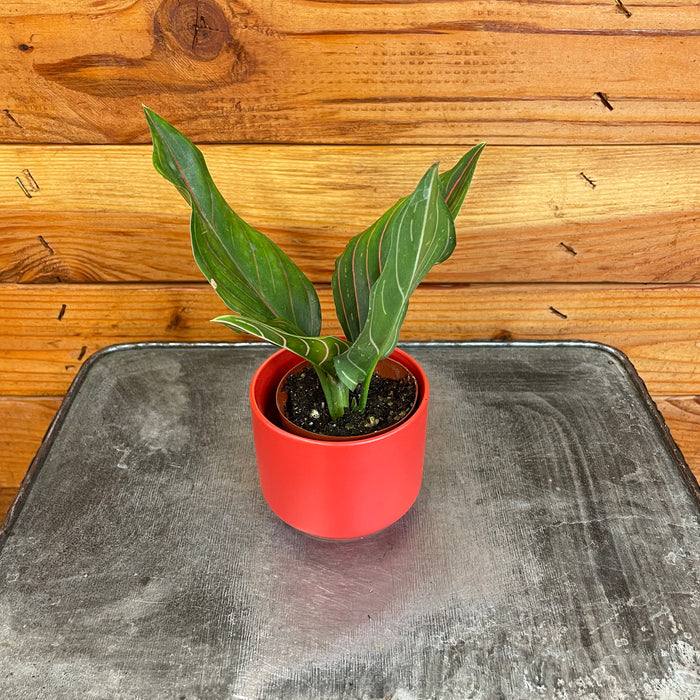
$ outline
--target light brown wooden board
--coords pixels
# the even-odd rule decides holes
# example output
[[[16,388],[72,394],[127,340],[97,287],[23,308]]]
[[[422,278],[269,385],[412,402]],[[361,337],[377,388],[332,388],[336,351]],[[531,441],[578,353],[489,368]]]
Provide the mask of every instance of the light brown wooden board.
[[[457,218],[458,246],[452,258],[429,274],[432,282],[700,282],[700,231],[698,197],[700,190],[700,146],[578,147],[491,147],[484,151],[461,215]],[[150,147],[0,147],[0,178],[4,195],[0,200],[0,282],[55,281],[199,281],[203,278],[193,262],[189,241],[189,209],[172,186],[153,171]],[[334,260],[352,235],[359,233],[402,196],[410,192],[425,169],[437,160],[449,168],[465,150],[453,147],[331,147],[255,146],[212,146],[203,148],[216,181],[237,212],[280,244],[315,282],[329,282]]]
[[[587,339],[616,346],[630,357],[653,394],[700,394],[700,342],[700,285],[669,286],[559,285],[426,285],[414,293],[402,334],[404,340],[521,339]],[[0,285],[0,394],[31,395],[55,395],[64,393],[82,362],[95,351],[113,343],[153,340],[234,340],[238,337],[219,324],[210,323],[210,319],[227,311],[207,283],[196,285]],[[326,332],[340,332],[334,318],[330,288],[322,287],[320,293]]]
[[[24,397],[0,396],[0,423],[3,427],[0,433],[0,488],[17,488],[37,450],[53,418],[61,403],[62,397],[47,396],[43,397]]]
[[[0,487],[0,521],[4,518],[5,514],[12,502],[17,492],[17,488],[13,487],[12,488],[6,487]]]
[[[683,396],[675,396],[673,397],[663,397],[655,399],[658,407],[664,417],[669,429],[696,477],[700,482],[700,396],[689,397]]]
[[[0,5],[1,71],[12,90],[5,93],[0,122],[0,139],[5,142],[120,143],[145,141],[148,135],[139,109],[142,101],[175,121],[200,141],[355,143],[466,143],[483,137],[498,143],[698,142],[700,117],[700,63],[693,60],[699,49],[700,8],[692,2],[633,5],[625,12],[613,2],[566,4],[479,1],[426,3],[251,0],[223,3],[212,0],[149,0],[142,2],[64,3],[36,0]]]

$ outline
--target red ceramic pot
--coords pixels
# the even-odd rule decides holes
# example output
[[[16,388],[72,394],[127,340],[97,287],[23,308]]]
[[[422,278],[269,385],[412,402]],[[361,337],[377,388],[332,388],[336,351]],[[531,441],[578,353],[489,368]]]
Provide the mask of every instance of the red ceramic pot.
[[[275,401],[276,389],[283,376],[299,362],[298,355],[281,349],[263,362],[255,373],[250,386],[253,432],[262,493],[273,512],[290,526],[315,537],[339,540],[360,538],[384,529],[402,517],[415,502],[421,486],[425,445],[429,392],[428,380],[420,365],[404,351],[397,349],[390,356],[403,364],[415,375],[418,382],[418,401],[414,413],[394,429],[376,436],[367,436],[348,441],[332,442],[312,439],[292,434],[280,427]]]

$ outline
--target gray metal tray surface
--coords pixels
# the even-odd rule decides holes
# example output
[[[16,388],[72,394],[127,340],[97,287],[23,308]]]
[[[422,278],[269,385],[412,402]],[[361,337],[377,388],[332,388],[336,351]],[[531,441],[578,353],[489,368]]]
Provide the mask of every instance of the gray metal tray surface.
[[[404,346],[424,367],[431,381],[431,402],[423,488],[414,508],[394,526],[365,540],[337,544],[310,539],[283,524],[268,509],[258,488],[247,395],[251,373],[272,350],[260,344],[151,344],[116,346],[95,356],[83,368],[52,425],[3,526],[0,563],[0,698],[390,698],[394,700],[485,698],[700,698],[700,533],[698,488],[634,369],[620,352],[591,342],[415,344]]]

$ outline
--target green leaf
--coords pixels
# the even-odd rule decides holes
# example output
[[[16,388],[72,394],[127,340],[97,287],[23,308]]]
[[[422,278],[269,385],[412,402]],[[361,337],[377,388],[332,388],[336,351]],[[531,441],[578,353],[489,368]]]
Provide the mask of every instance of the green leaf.
[[[388,251],[386,232],[390,223],[409,198],[404,197],[362,233],[351,239],[344,251],[336,260],[332,283],[332,287],[337,316],[346,337],[351,341],[357,338],[365,324],[369,307],[370,290],[379,277]],[[459,213],[472,179],[478,159],[486,144],[481,143],[471,149],[449,170],[439,176],[444,198],[454,219]],[[451,242],[447,242],[442,256],[434,262],[439,263],[447,259],[454,249],[455,240],[453,235]]]
[[[288,256],[266,236],[243,221],[228,205],[213,182],[201,151],[188,139],[159,115],[144,107],[153,140],[153,162],[156,170],[175,186],[192,208],[191,235],[193,251],[196,262],[215,290],[229,308],[257,322],[281,324],[301,337],[319,335],[321,325],[320,303],[312,283]]]
[[[385,233],[392,218],[403,205],[407,197],[398,202],[365,231],[351,239],[344,251],[335,261],[335,267],[331,282],[336,313],[346,338],[353,341],[358,337],[366,320],[371,288],[381,273],[382,263],[388,249],[386,244]]]
[[[413,194],[390,215],[382,233],[381,254],[382,270],[370,291],[366,321],[357,337],[349,349],[334,360],[335,368],[339,379],[350,388],[368,381],[378,361],[392,352],[398,340],[399,332],[407,311],[410,296],[437,260],[444,259],[446,251],[454,247],[455,234],[453,217],[445,201],[437,166],[433,165],[424,175]]]
[[[333,358],[349,348],[349,342],[334,336],[318,336],[310,337],[298,335],[281,325],[275,325],[269,324],[242,316],[227,315],[212,319],[236,331],[241,331],[255,336],[289,350],[311,362],[314,366],[322,368],[326,372],[335,374]]]
[[[234,330],[248,333],[287,349],[308,360],[314,367],[322,386],[331,417],[335,420],[340,419],[349,404],[349,390],[337,377],[334,364],[334,358],[349,348],[349,342],[335,336],[305,337],[297,335],[280,325],[271,325],[240,316],[222,316],[213,320]]]
[[[477,162],[486,144],[480,143],[468,151],[453,168],[440,175],[440,179],[444,192],[444,198],[453,218],[457,217],[467,193],[473,177]]]

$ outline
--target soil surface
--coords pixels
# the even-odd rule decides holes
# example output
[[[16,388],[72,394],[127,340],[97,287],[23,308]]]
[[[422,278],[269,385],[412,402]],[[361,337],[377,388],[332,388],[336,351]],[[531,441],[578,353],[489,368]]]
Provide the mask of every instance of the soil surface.
[[[284,387],[288,391],[287,408],[287,416],[291,422],[307,430],[324,435],[341,436],[356,436],[367,435],[392,425],[406,417],[411,410],[415,400],[416,388],[409,376],[400,380],[372,375],[366,408],[363,413],[346,409],[344,416],[336,421],[331,419],[317,374],[313,368],[308,368],[297,374],[290,375]],[[358,398],[361,392],[359,388],[351,393],[351,407]]]

